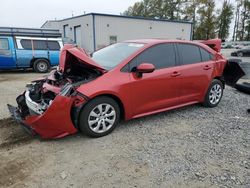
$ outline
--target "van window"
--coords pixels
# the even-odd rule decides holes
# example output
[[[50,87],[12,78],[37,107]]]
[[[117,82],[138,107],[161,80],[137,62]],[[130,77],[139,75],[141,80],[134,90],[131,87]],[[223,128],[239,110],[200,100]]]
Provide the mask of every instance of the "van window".
[[[0,50],[8,50],[9,48],[8,39],[0,39]]]
[[[33,40],[33,46],[34,50],[47,50],[47,45],[45,40]],[[21,41],[20,42],[23,48],[23,49],[28,50],[32,50],[32,44],[30,39],[21,39]]]
[[[47,44],[45,40],[33,40],[34,49],[37,50],[47,50],[48,49]]]
[[[24,49],[29,50],[33,49],[32,48],[31,40],[25,39],[21,39],[20,42],[23,48]]]
[[[49,50],[60,50],[60,46],[58,42],[56,41],[48,41],[48,46]]]
[[[185,65],[198,63],[203,61],[201,59],[201,54],[198,46],[191,44],[183,44],[179,43],[178,46],[178,50],[180,55],[182,59],[182,64]]]

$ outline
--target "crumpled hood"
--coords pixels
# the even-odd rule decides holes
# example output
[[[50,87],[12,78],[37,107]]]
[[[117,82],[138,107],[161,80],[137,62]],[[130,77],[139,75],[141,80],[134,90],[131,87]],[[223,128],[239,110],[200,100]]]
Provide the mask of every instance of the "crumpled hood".
[[[89,66],[90,67],[94,68],[102,72],[104,72],[106,71],[105,68],[104,68],[91,59],[85,51],[81,48],[79,48],[71,44],[66,44],[61,51],[60,58],[59,69],[63,72],[64,72],[67,66],[68,62],[70,62],[70,58],[73,56],[80,60],[80,62],[84,64]]]

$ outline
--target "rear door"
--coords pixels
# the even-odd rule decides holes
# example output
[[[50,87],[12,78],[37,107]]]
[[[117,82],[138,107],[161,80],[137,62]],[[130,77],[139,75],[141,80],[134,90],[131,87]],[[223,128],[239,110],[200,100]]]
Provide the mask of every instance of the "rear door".
[[[61,41],[52,40],[48,40],[47,42],[49,53],[49,59],[52,67],[53,66],[57,66],[59,63],[60,50],[62,45]]]
[[[177,46],[180,59],[181,67],[181,72],[180,70],[181,75],[180,90],[180,101],[182,104],[195,102],[199,102],[203,101],[205,95],[208,88],[210,84],[213,71],[214,63],[212,54],[197,45],[188,43],[178,43]]]
[[[179,87],[178,68],[176,68],[176,54],[174,44],[170,43],[160,44],[147,49],[136,57],[129,65],[131,71],[130,75],[131,83],[130,81],[131,91],[129,94],[133,111],[133,116],[136,117],[147,114],[147,113],[156,112],[163,109],[168,108],[175,106],[179,104],[179,98],[178,93]],[[150,63],[154,65],[156,69],[153,73],[145,73],[140,79],[133,70],[142,63]]]
[[[15,49],[14,46],[13,38],[11,37],[0,37],[0,69],[11,69],[16,67]]]

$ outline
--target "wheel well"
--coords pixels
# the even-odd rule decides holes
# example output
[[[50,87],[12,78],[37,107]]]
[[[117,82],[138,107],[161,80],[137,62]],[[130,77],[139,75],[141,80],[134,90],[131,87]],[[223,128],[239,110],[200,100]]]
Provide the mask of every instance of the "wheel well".
[[[34,58],[32,59],[31,59],[30,63],[30,67],[33,68],[34,62],[37,60],[41,60],[39,59],[43,60],[46,60],[49,64],[50,66],[51,64],[49,60],[50,59],[44,58]]]
[[[223,77],[224,76],[218,76],[213,79],[221,80],[220,81],[222,82],[224,90],[225,88],[225,81]]]

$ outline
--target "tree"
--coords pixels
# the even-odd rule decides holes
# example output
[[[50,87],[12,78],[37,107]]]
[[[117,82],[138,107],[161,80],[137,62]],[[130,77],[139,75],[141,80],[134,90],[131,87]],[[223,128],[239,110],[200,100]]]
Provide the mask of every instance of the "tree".
[[[233,34],[233,41],[237,41],[237,35],[239,24],[239,16],[241,4],[240,1],[237,0],[237,2],[235,14],[236,16],[235,15],[235,20]]]
[[[183,5],[182,13],[184,21],[185,20],[194,22],[193,23],[193,32],[192,34],[194,39],[195,37],[194,35],[196,30],[197,14],[197,9],[199,5],[199,1],[197,0],[188,0],[190,1],[186,1]]]
[[[233,39],[234,41],[241,40],[247,40],[249,35],[249,28],[250,10],[250,1],[248,0],[237,0],[237,4],[236,15],[234,28]]]
[[[245,29],[245,25],[250,13],[250,4],[249,0],[243,0],[242,4],[243,8],[242,6],[241,19],[241,25],[240,29],[238,33],[239,34],[239,38],[240,40],[244,40]]]
[[[220,11],[219,15],[217,19],[218,37],[219,38],[224,40],[228,38],[229,34],[230,25],[233,17],[233,5],[231,4],[226,0],[224,0],[222,8]]]
[[[199,15],[199,19],[197,22],[197,28],[195,31],[194,35],[194,39],[202,40],[207,39],[215,38],[216,19],[215,12],[215,4],[214,0],[200,0],[200,5],[198,10],[197,11],[198,17]]]
[[[129,16],[139,16],[155,18],[164,19],[169,19],[171,20],[176,19],[180,19],[180,9],[181,5],[184,0],[143,0],[143,1],[135,3],[134,5],[129,7],[123,14]]]

